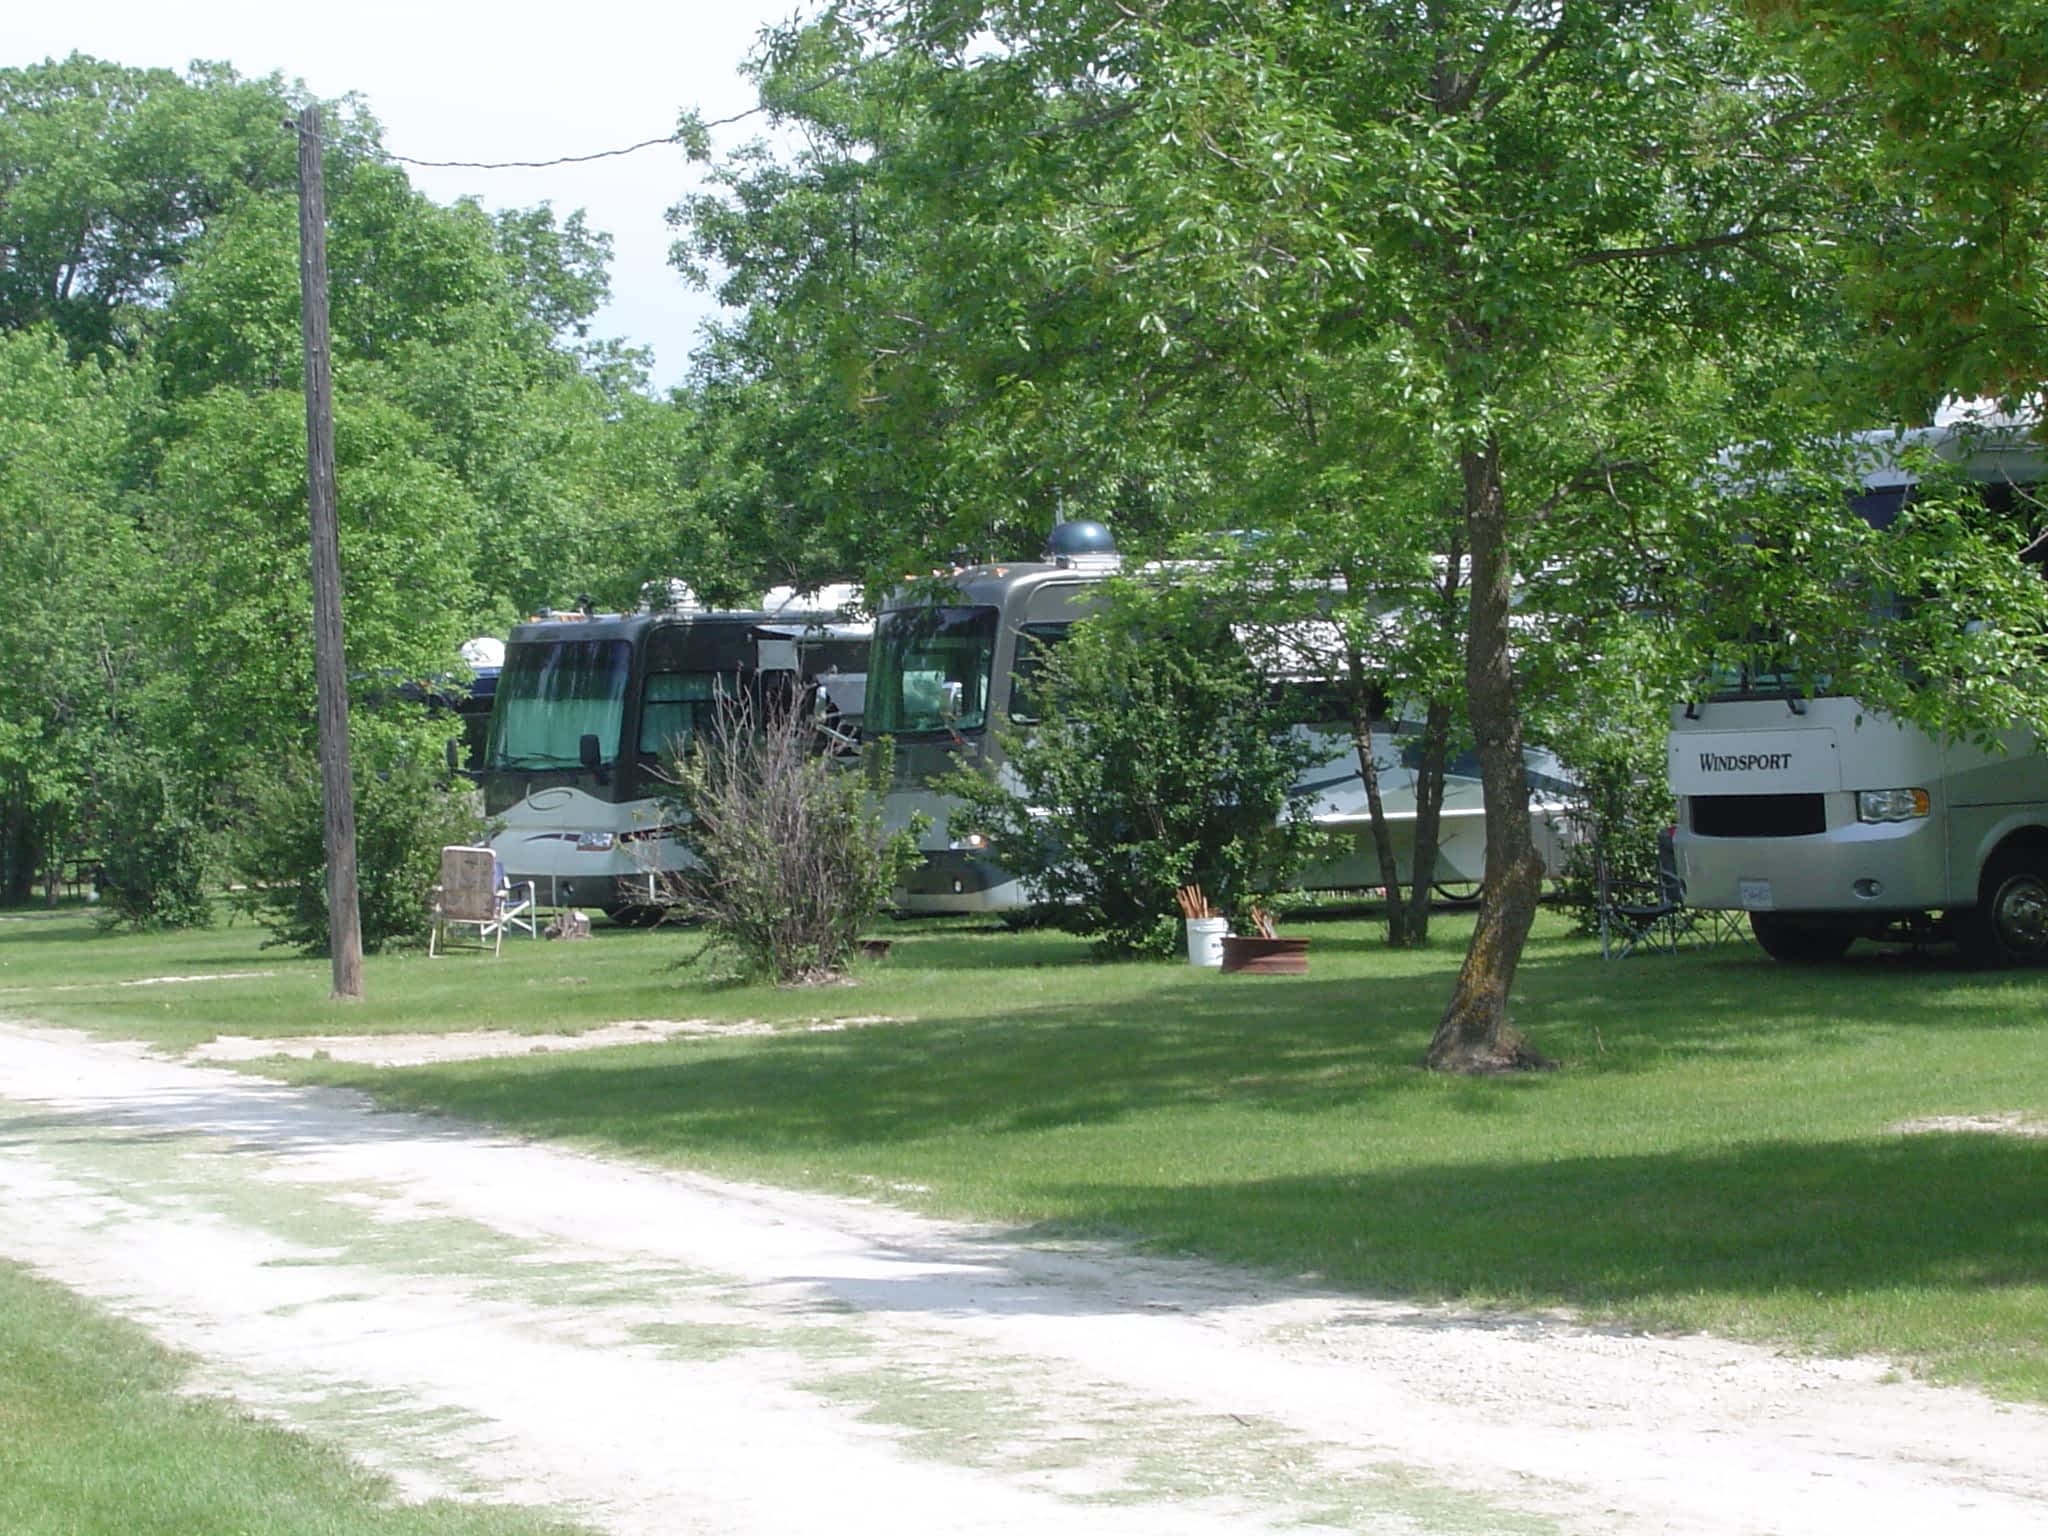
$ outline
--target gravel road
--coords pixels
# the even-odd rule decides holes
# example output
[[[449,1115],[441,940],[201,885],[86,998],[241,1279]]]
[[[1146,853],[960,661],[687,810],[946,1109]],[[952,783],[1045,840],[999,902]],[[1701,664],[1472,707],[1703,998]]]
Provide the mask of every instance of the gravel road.
[[[1364,1300],[1095,1247],[1045,1247],[891,1210],[638,1167],[371,1108],[354,1094],[298,1088],[27,1023],[0,1023],[0,1251],[138,1321],[202,1362],[198,1385],[344,1445],[415,1495],[452,1494],[540,1504],[619,1536],[970,1533],[1107,1536],[1301,1531],[1841,1536],[2048,1532],[2048,1413],[1906,1382],[1879,1361],[1811,1361],[1700,1337],[1645,1337],[1536,1317],[1481,1316]]]

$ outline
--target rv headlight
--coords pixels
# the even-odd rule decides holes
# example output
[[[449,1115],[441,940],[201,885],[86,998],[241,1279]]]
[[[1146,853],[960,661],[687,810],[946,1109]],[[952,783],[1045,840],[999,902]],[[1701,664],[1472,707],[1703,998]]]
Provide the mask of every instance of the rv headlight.
[[[985,851],[989,846],[989,840],[984,834],[974,833],[952,839],[949,845],[954,851]]]
[[[1867,823],[1886,823],[1901,822],[1927,817],[1930,805],[1927,791],[1918,788],[1859,791],[1857,797],[1857,814],[1860,821]]]
[[[616,842],[616,834],[609,831],[587,831],[579,834],[576,845],[579,852],[601,852],[613,850]]]

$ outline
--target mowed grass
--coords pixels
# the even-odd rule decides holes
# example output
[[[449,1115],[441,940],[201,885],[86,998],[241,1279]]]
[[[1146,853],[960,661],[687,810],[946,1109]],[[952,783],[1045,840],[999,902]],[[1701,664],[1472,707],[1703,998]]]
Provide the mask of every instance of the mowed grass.
[[[943,923],[894,927],[894,951],[853,987],[791,991],[722,985],[700,968],[673,969],[690,936],[610,931],[583,945],[508,945],[504,959],[372,959],[365,1005],[327,1003],[324,961],[258,980],[115,988],[99,956],[130,972],[246,966],[255,941],[234,932],[157,942],[49,935],[43,956],[16,971],[20,924],[0,924],[0,1008],[179,1044],[225,1028],[253,1034],[491,1026],[543,1029],[638,1017],[746,1019],[777,1025],[775,1033],[387,1071],[316,1061],[280,1071],[367,1090],[389,1105],[443,1112],[665,1163],[879,1198],[1055,1237],[1108,1237],[1255,1266],[1365,1293],[1488,1306],[1563,1306],[1647,1328],[1699,1329],[1822,1351],[1881,1352],[1930,1377],[2048,1402],[2048,975],[1972,973],[1939,956],[1868,954],[1820,971],[1780,968],[1749,946],[1607,962],[1550,916],[1542,919],[1515,986],[1516,1018],[1563,1071],[1509,1079],[1447,1080],[1419,1066],[1471,920],[1439,917],[1437,945],[1419,954],[1389,954],[1369,920],[1297,918],[1313,945],[1308,977],[1219,976],[1175,964],[1098,964],[1066,937]],[[92,987],[58,994],[48,954],[68,946]]]
[[[226,1533],[244,1536],[570,1536],[578,1529],[524,1511],[442,1501],[400,1505],[387,1481],[363,1473],[337,1454],[213,1400],[180,1394],[186,1366],[139,1332],[15,1266],[0,1261],[0,1529],[16,1536],[162,1536]]]

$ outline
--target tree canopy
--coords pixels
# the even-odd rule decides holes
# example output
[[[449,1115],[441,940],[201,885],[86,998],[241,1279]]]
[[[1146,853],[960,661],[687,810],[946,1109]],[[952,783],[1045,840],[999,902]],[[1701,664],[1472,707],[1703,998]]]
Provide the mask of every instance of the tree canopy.
[[[2036,396],[2044,370],[2041,146],[2048,48],[2036,9],[1809,0],[1244,5],[1211,0],[844,0],[770,33],[753,66],[778,138],[713,163],[709,190],[673,208],[676,265],[732,305],[682,390],[654,399],[629,347],[590,335],[610,252],[578,214],[432,204],[381,151],[375,118],[344,103],[327,146],[343,551],[350,578],[351,665],[367,677],[444,667],[457,639],[576,593],[624,603],[652,576],[681,576],[715,601],[855,574],[875,593],[947,556],[1025,557],[1060,516],[1103,517],[1135,555],[1235,548],[1242,592],[1314,591],[1352,643],[1346,663],[1479,752],[1489,834],[1487,902],[1430,1059],[1459,1070],[1534,1063],[1507,1010],[1537,891],[1521,748],[1670,696],[1775,623],[1845,687],[1945,731],[2048,716],[2023,658],[2042,625],[2040,586],[2014,574],[2015,529],[1934,497],[1889,539],[1873,538],[1825,490],[1845,429],[1918,422],[1940,395]],[[309,729],[296,417],[299,362],[289,113],[303,89],[207,63],[180,75],[76,58],[0,74],[0,525],[39,590],[0,626],[53,638],[0,687],[0,854],[10,890],[83,833],[101,744],[146,736],[224,786]],[[1879,591],[1968,595],[1984,625],[1931,605],[1869,645],[1870,599]]]

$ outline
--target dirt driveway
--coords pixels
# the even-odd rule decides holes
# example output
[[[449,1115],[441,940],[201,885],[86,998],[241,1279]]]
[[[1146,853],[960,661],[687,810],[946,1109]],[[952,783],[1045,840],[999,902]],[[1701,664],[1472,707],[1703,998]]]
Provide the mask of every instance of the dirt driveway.
[[[202,1385],[342,1443],[413,1490],[535,1502],[620,1534],[1239,1533],[1262,1531],[1752,1533],[2048,1533],[2048,1414],[1900,1382],[1881,1362],[1803,1361],[1703,1338],[1653,1339],[1528,1317],[1481,1317],[1345,1298],[1094,1248],[1045,1248],[888,1210],[659,1172],[370,1109],[353,1094],[297,1089],[64,1032],[0,1023],[0,1251],[142,1322],[205,1362]]]

